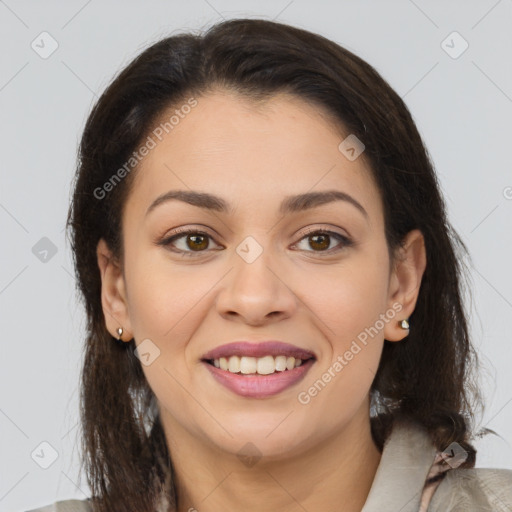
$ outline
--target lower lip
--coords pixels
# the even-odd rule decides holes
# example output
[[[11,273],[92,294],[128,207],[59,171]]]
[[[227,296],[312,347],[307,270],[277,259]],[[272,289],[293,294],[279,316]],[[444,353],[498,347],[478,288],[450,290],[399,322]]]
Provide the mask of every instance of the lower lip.
[[[228,389],[241,396],[253,398],[265,398],[279,393],[301,381],[314,363],[315,359],[309,359],[300,366],[293,369],[275,373],[268,375],[241,375],[222,370],[206,362],[203,362],[216,380]]]

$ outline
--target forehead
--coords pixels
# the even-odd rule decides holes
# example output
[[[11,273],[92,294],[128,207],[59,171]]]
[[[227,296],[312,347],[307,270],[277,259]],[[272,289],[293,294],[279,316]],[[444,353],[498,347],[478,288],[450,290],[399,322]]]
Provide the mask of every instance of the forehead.
[[[234,198],[238,203],[243,196],[245,201],[255,206],[276,201],[276,206],[283,196],[330,189],[338,189],[358,197],[368,211],[376,207],[379,215],[380,200],[371,174],[362,156],[350,162],[337,147],[347,135],[341,124],[321,108],[298,97],[287,94],[278,94],[265,101],[254,101],[240,95],[222,90],[196,97],[197,104],[192,108],[180,108],[187,100],[164,111],[154,126],[166,127],[160,139],[150,134],[156,143],[139,165],[135,174],[132,202],[146,208],[155,197],[168,190],[177,189],[188,189],[211,192],[217,195]],[[168,123],[173,116],[173,124]]]

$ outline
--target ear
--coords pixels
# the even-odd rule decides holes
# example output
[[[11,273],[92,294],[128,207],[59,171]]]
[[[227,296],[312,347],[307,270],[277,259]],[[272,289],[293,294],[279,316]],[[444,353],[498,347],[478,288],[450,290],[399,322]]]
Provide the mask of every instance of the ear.
[[[125,284],[124,278],[120,264],[113,256],[104,239],[100,239],[97,246],[97,259],[102,281],[101,288],[101,301],[107,329],[113,337],[118,338],[117,330],[120,326],[123,330],[122,341],[130,341],[133,337],[131,324],[129,318]]]
[[[409,331],[402,328],[400,325],[401,320],[406,319],[413,313],[417,300],[423,275],[426,267],[426,253],[423,234],[417,229],[409,232],[405,238],[403,246],[398,251],[396,262],[394,263],[390,279],[388,304],[388,308],[397,311],[401,305],[401,310],[398,312],[393,321],[386,323],[384,330],[384,338],[389,341],[400,341],[408,335]]]

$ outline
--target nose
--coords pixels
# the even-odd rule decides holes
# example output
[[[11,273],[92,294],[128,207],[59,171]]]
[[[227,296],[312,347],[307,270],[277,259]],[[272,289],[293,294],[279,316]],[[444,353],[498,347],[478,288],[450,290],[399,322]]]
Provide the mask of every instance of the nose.
[[[277,264],[275,259],[271,258],[270,251],[265,250],[253,261],[244,259],[237,252],[233,257],[233,268],[220,283],[221,287],[217,295],[216,306],[220,315],[230,320],[235,320],[255,326],[263,325],[271,321],[280,321],[291,317],[297,309],[298,299],[293,290],[294,283],[286,282],[287,273]]]

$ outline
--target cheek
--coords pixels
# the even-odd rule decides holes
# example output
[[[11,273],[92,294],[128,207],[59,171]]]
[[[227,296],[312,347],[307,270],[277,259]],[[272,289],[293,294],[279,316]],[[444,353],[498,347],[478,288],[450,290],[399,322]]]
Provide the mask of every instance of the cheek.
[[[211,279],[201,271],[199,266],[176,265],[166,260],[165,256],[151,254],[151,250],[132,255],[131,260],[126,262],[126,276],[129,283],[129,294],[130,316],[135,335],[142,339],[147,337],[152,338],[163,344],[165,340],[173,340],[172,344],[167,342],[166,347],[170,345],[174,348],[180,347],[179,340],[190,333],[190,322],[200,313],[202,300],[205,299],[215,280]]]
[[[315,275],[307,279],[309,292],[306,302],[320,320],[316,324],[328,343],[324,345],[326,352],[322,352],[322,361],[317,374],[311,376],[307,384],[311,386],[320,378],[330,388],[317,402],[317,406],[330,400],[339,403],[357,405],[367,392],[377,371],[384,340],[382,314],[386,315],[388,278],[387,271],[387,261],[381,261],[373,257],[361,257],[353,260],[345,266],[335,269],[326,276]],[[316,389],[323,389],[321,382]],[[388,315],[390,322],[393,315]]]
[[[199,266],[190,266],[186,271],[184,266],[174,265],[162,257],[150,256],[151,251],[132,251],[131,259],[126,261],[126,278],[129,285],[129,314],[137,344],[149,339],[153,345],[146,345],[151,353],[158,354],[149,364],[143,364],[142,368],[149,385],[165,409],[172,412],[172,416],[178,418],[182,424],[187,424],[197,411],[186,389],[190,388],[190,380],[197,363],[188,358],[187,346],[204,317],[207,303],[207,294],[218,279],[216,275],[209,279],[205,272],[200,272]]]
[[[334,340],[333,349],[337,348],[341,349],[364,329],[374,325],[380,314],[385,312],[387,301],[387,293],[388,275],[381,270],[387,266],[369,258],[355,258],[345,266],[334,267],[328,272],[309,273],[302,291],[304,301],[316,314],[323,322],[325,335],[330,339]]]

